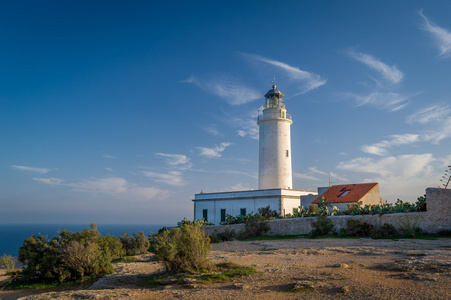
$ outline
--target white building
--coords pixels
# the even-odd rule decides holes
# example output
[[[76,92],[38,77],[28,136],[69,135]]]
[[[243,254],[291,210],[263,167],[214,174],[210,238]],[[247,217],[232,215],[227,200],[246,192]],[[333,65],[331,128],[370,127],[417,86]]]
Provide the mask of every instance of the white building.
[[[292,189],[291,141],[290,127],[293,122],[285,107],[283,99],[284,94],[274,86],[265,95],[265,103],[262,113],[258,115],[259,135],[259,165],[258,190],[215,193],[201,193],[195,195],[194,204],[194,220],[204,219],[210,222],[217,224],[225,220],[226,215],[245,215],[249,213],[257,213],[259,208],[268,206],[282,215],[291,214],[301,205],[301,196],[311,203],[316,197],[316,192],[297,190]]]

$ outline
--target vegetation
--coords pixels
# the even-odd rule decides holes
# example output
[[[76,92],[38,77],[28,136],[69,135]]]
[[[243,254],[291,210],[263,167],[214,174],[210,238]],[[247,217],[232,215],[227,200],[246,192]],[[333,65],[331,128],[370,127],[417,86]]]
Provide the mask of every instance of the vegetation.
[[[6,270],[8,273],[14,270],[15,269],[15,265],[16,263],[15,258],[9,255],[4,254],[0,259],[0,267]]]
[[[317,220],[313,221],[312,224],[313,229],[309,234],[310,237],[315,237],[322,236],[335,233],[334,232],[334,225],[330,219],[323,215],[318,217]]]
[[[370,236],[373,230],[374,230],[374,226],[365,222],[363,222],[357,219],[351,219],[347,220],[347,225],[346,227],[341,229],[340,232],[340,236],[355,237],[363,237]]]
[[[149,240],[146,237],[143,232],[135,233],[134,232],[132,236],[129,236],[125,231],[123,235],[119,239],[122,244],[126,254],[128,256],[136,255],[146,253],[149,248],[150,244]]]
[[[198,226],[189,224],[184,224],[179,227],[166,230],[159,234],[157,234],[152,237],[153,243],[153,250],[157,259],[163,261],[167,271],[171,273],[184,272],[193,272],[197,270],[208,269],[210,268],[210,262],[208,258],[208,254],[211,248],[210,240]]]
[[[59,232],[58,236],[51,239],[41,235],[34,235],[24,240],[23,244],[19,251],[18,260],[24,264],[25,266],[16,281],[16,285],[29,285],[35,282],[44,282],[48,284],[55,281],[59,284],[70,281],[85,280],[91,278],[95,278],[112,272],[112,260],[124,260],[124,256],[145,253],[149,247],[149,241],[142,232],[138,233],[133,233],[132,237],[125,233],[120,239],[109,235],[101,237],[95,224],[91,224],[91,228],[75,233],[65,230]]]

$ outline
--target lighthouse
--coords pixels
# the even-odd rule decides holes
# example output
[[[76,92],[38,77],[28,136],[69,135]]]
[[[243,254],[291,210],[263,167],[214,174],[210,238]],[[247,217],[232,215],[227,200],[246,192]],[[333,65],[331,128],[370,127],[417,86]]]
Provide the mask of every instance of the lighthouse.
[[[292,189],[292,174],[291,151],[291,142],[290,127],[292,123],[292,118],[287,112],[283,99],[284,95],[281,91],[277,89],[274,83],[271,89],[265,94],[265,102],[262,113],[258,115],[259,135],[259,167],[258,190],[271,189]]]
[[[269,207],[283,216],[290,214],[294,215],[302,204],[306,207],[317,198],[317,192],[292,189],[292,173],[290,128],[292,120],[285,107],[283,93],[277,89],[274,81],[272,88],[266,93],[264,106],[258,117],[259,133],[259,166],[258,189],[241,190],[241,191],[202,192],[194,195],[194,219],[211,222],[217,225],[226,221],[228,215],[236,216],[240,215],[245,216],[250,213],[257,213],[260,208]]]

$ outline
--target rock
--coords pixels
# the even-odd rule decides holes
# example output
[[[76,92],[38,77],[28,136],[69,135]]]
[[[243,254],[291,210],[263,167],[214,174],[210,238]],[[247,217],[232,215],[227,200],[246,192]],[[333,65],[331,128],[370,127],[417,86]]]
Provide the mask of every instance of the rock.
[[[341,263],[339,264],[334,264],[333,267],[338,268],[349,268],[349,265]]]

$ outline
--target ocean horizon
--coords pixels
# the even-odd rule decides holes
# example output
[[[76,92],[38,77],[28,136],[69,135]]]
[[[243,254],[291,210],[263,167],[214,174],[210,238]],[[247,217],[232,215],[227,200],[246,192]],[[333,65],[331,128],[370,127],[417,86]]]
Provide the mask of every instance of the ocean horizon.
[[[18,256],[19,250],[22,245],[24,240],[34,234],[47,236],[49,238],[57,236],[59,231],[66,230],[73,232],[78,232],[90,228],[90,224],[0,224],[0,257],[5,254],[7,255]],[[142,231],[146,236],[149,234],[156,233],[161,227],[175,227],[177,224],[97,224],[97,229],[102,236],[109,235],[119,237],[125,232],[128,234],[137,233]]]

